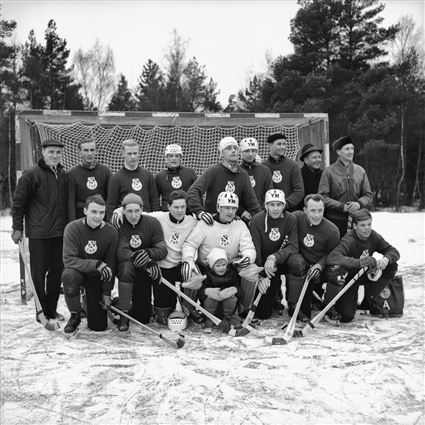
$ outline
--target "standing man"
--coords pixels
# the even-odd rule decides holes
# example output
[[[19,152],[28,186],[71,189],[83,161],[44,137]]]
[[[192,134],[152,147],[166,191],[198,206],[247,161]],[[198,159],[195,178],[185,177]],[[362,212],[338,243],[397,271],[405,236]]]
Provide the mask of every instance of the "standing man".
[[[270,134],[267,140],[269,144],[270,152],[269,158],[262,163],[271,170],[274,188],[284,191],[286,202],[285,210],[290,212],[296,210],[299,204],[304,199],[304,187],[300,169],[296,162],[286,157],[285,156],[287,140],[285,135],[281,133]]]
[[[37,164],[24,172],[18,183],[12,206],[12,238],[15,243],[19,242],[23,236],[25,218],[25,233],[29,240],[30,263],[32,279],[44,313],[47,319],[65,320],[63,316],[57,313],[57,303],[59,298],[63,265],[62,258],[63,236],[64,229],[67,222],[67,177],[61,162],[64,144],[56,139],[47,139],[42,144],[42,155]]]
[[[240,148],[242,160],[241,167],[246,170],[249,176],[251,184],[257,197],[260,206],[264,205],[265,194],[268,190],[273,188],[272,175],[269,168],[256,161],[258,153],[258,143],[256,139],[249,137],[250,138],[245,138],[240,141]],[[241,214],[241,218],[248,224],[251,218],[251,214],[245,210]]]
[[[196,215],[199,220],[203,220],[207,225],[212,225],[214,221],[213,215],[216,211],[217,205],[217,199],[220,193],[224,191],[236,194],[238,198],[240,205],[238,212],[240,216],[241,210],[247,210],[251,216],[262,210],[252,187],[248,173],[238,165],[238,158],[239,148],[236,140],[232,137],[225,137],[220,141],[218,149],[219,149],[221,160],[218,164],[210,166],[192,185],[187,194],[189,210]],[[205,206],[203,200],[205,194]]]
[[[323,172],[321,168],[322,160],[322,149],[317,147],[312,144],[306,144],[302,149],[300,159],[304,164],[301,169],[301,173],[303,181],[304,187],[304,197],[310,194],[314,194],[318,193],[319,184],[322,173]],[[304,200],[302,200],[297,208],[302,211],[304,207]]]
[[[295,217],[292,213],[285,211],[285,196],[282,190],[276,189],[272,189],[266,192],[265,201],[265,210],[253,217],[250,223],[250,229],[256,252],[256,265],[264,267],[264,271],[270,280],[270,286],[258,286],[259,291],[263,293],[262,297],[256,309],[256,316],[260,319],[268,319],[272,314],[275,302],[281,286],[281,275],[288,272],[288,259],[298,251],[297,221]],[[263,280],[260,280],[259,285],[263,285]],[[287,286],[287,299],[289,290]]]
[[[152,313],[152,285],[160,283],[161,273],[157,262],[164,259],[167,255],[167,250],[161,226],[157,219],[146,215],[142,216],[143,208],[142,198],[138,195],[129,192],[122,200],[124,218],[123,223],[119,230],[119,243],[117,252],[119,287],[119,297],[118,308],[126,313],[132,308],[132,316],[143,323],[148,323]],[[127,331],[129,327],[129,320],[121,315],[118,327],[119,331]]]
[[[161,210],[168,212],[168,200],[171,193],[175,190],[182,190],[187,191],[197,178],[195,171],[191,168],[181,166],[183,153],[181,146],[177,144],[171,144],[166,146],[165,151],[165,155],[166,169],[159,172],[155,177],[156,184],[158,193],[161,198]]]
[[[325,216],[337,226],[340,232],[342,238],[350,227],[351,229],[351,217],[354,212],[362,208],[370,209],[373,199],[373,195],[370,186],[368,178],[364,169],[353,162],[354,150],[354,144],[349,136],[345,136],[336,140],[332,145],[334,152],[338,155],[338,159],[332,164],[324,170],[319,185],[319,193],[323,195],[325,200]]]
[[[382,236],[371,228],[372,218],[370,212],[364,208],[353,212],[353,229],[347,232],[338,245],[328,256],[327,265],[336,266],[343,270],[339,273],[332,273],[345,276],[345,282],[349,282],[361,267],[368,267],[367,272],[358,279],[337,302],[334,308],[339,317],[330,317],[331,321],[339,319],[343,322],[349,322],[353,320],[356,311],[359,285],[364,284],[365,292],[363,304],[365,308],[370,310],[372,314],[380,315],[382,311],[378,299],[380,294],[394,277],[398,267],[397,262],[400,257],[398,250],[388,243]],[[329,278],[325,295],[325,304],[329,303],[343,287],[344,281]],[[383,258],[377,261],[373,256],[374,252],[382,254]],[[374,279],[372,275],[377,272],[382,272],[381,276],[377,275]],[[372,277],[373,281],[369,281]]]
[[[106,209],[104,200],[100,194],[88,196],[84,210],[85,217],[71,222],[65,227],[63,255],[64,269],[62,276],[65,300],[71,316],[64,329],[64,333],[74,333],[81,321],[80,287],[84,286],[86,294],[87,306],[87,328],[96,331],[104,331],[107,327],[107,314],[100,304],[101,300],[107,308],[111,303],[111,291],[113,287],[116,259],[116,252],[118,244],[118,231],[111,225],[103,221]]]
[[[326,259],[328,254],[337,246],[340,240],[338,228],[331,222],[323,217],[324,213],[324,200],[321,194],[310,194],[305,197],[303,211],[295,211],[294,214],[297,220],[297,227],[299,252],[290,256],[288,260],[287,289],[289,293],[288,302],[289,314],[292,316],[299,298],[306,276],[310,278],[309,285],[303,299],[299,316],[300,319],[311,318],[311,312],[312,294],[314,289],[321,293],[321,286],[326,281],[325,274]]]
[[[106,200],[108,184],[111,173],[108,167],[97,162],[96,158],[97,154],[97,150],[96,141],[89,139],[82,139],[78,144],[81,160],[80,164],[72,168],[68,173],[69,198],[68,201],[68,221],[72,221],[78,218],[84,217],[84,213],[85,203],[87,198],[95,194],[100,194]]]
[[[139,166],[140,147],[134,139],[129,139],[122,142],[122,155],[124,159],[124,163],[123,167],[110,177],[108,188],[107,203],[107,217],[110,221],[114,210],[121,205],[120,204],[125,195],[129,193],[134,193],[142,198],[145,212],[149,212],[159,210],[159,199],[154,177],[151,172],[146,169]]]

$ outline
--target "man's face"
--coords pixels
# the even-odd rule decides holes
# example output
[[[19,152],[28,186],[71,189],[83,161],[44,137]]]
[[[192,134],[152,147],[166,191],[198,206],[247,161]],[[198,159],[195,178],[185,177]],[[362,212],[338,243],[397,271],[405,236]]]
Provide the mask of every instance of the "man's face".
[[[240,152],[243,159],[244,160],[248,163],[250,164],[254,162],[258,151],[257,149],[248,149]]]
[[[60,162],[62,158],[63,151],[63,147],[53,146],[48,146],[42,149],[42,153],[44,160],[46,164],[47,165],[51,167],[56,167]]]
[[[172,202],[168,207],[170,213],[176,220],[181,221],[185,217],[186,213],[186,207],[187,207],[185,199],[177,199]]]
[[[124,208],[123,212],[126,218],[133,226],[137,224],[139,222],[143,209],[141,205],[137,204],[128,204],[124,206]]]
[[[354,145],[352,144],[346,144],[340,149],[336,151],[337,155],[342,159],[346,161],[353,161],[354,151]]]
[[[131,169],[137,168],[139,160],[139,155],[140,155],[138,146],[124,146],[122,154],[123,154],[124,161],[125,165],[129,167]]]
[[[80,154],[82,162],[85,165],[90,166],[94,164],[96,159],[97,151],[95,142],[89,142],[81,144],[80,149]]]
[[[369,219],[361,221],[357,223],[353,223],[353,226],[354,230],[359,238],[363,240],[367,239],[370,236],[372,228],[371,227],[372,219],[369,218]]]
[[[279,218],[282,214],[284,210],[285,206],[285,204],[279,201],[271,201],[266,204],[266,207],[269,215],[274,219],[275,219]]]
[[[284,155],[286,150],[286,146],[287,142],[286,139],[278,139],[271,143],[269,148],[270,150],[270,155],[273,157],[279,157]]]
[[[90,202],[88,206],[84,208],[84,213],[86,216],[87,225],[92,228],[95,228],[99,226],[102,222],[104,218],[105,214],[105,209],[106,209],[104,205],[100,205],[94,202]]]
[[[307,167],[308,167],[312,170],[316,170],[320,169],[322,161],[322,155],[321,153],[317,151],[313,151],[306,155],[303,159],[303,161]]]
[[[237,208],[238,207],[228,206],[220,206],[222,207],[218,207],[218,211],[220,220],[224,222],[229,222],[233,220],[236,214]]]
[[[311,198],[308,202],[306,207],[304,207],[304,212],[306,215],[309,221],[312,225],[316,225],[316,226],[320,224],[323,218],[324,210],[324,203],[321,201],[315,201]]]
[[[167,167],[172,169],[177,168],[180,166],[182,158],[180,154],[167,154],[165,158],[166,164]]]
[[[222,276],[226,273],[227,267],[227,261],[224,259],[219,259],[214,263],[212,271],[213,270],[218,276]]]
[[[239,147],[236,145],[228,145],[222,152],[222,156],[225,161],[231,163],[237,162],[238,160]]]

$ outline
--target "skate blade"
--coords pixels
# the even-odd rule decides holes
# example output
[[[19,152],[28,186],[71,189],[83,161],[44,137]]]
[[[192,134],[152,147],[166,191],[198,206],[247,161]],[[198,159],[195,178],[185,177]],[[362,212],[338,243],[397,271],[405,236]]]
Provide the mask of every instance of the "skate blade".
[[[339,327],[340,325],[340,320],[338,319],[336,320],[332,319],[325,315],[323,319],[324,319],[324,321],[336,327]]]

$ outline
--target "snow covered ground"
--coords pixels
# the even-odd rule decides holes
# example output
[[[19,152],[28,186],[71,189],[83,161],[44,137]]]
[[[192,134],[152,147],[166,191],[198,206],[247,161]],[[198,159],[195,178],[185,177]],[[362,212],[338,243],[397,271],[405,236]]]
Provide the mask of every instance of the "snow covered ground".
[[[77,336],[70,341],[65,338],[62,330],[48,332],[35,322],[33,302],[20,306],[18,254],[9,236],[11,217],[1,217],[1,425],[24,424],[151,424],[247,424],[424,424],[424,213],[374,213],[374,228],[401,251],[399,272],[403,275],[406,299],[404,316],[399,319],[377,319],[359,313],[354,322],[336,328],[324,322],[304,339],[293,339],[287,346],[270,346],[265,343],[265,337],[279,334],[279,328],[265,326],[288,320],[287,315],[265,323],[257,333],[238,338],[218,333],[206,334],[192,327],[185,331],[186,345],[180,350],[173,349],[158,338],[133,327],[130,336],[122,336],[111,326],[104,334],[88,331],[84,321]],[[59,311],[69,316],[61,295]]]

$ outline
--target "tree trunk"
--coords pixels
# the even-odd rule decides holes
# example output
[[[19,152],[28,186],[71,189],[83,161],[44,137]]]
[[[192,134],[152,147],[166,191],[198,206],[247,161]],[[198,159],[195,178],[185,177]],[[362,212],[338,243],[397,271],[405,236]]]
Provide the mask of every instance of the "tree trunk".
[[[401,125],[400,148],[401,170],[401,174],[400,179],[398,183],[397,190],[396,210],[399,211],[400,209],[400,197],[401,187],[404,180],[405,174],[405,152],[404,131],[404,109],[402,105],[401,108]]]
[[[421,193],[419,180],[420,168],[422,152],[422,140],[419,140],[418,149],[418,153],[416,169],[415,182],[412,194],[412,204],[417,205],[419,209],[422,203],[422,195]]]

